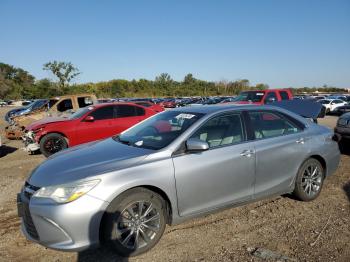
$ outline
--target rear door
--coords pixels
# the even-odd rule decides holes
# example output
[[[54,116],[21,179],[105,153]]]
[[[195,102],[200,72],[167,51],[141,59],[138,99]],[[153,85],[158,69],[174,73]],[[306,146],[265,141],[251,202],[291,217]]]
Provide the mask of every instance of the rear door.
[[[76,130],[76,138],[77,144],[79,144],[106,138],[113,135],[113,125],[114,110],[112,105],[108,105],[110,106],[98,107],[88,115],[94,117],[94,121],[90,122],[83,120],[77,125]]]
[[[145,109],[139,106],[129,105],[115,105],[114,107],[115,113],[115,117],[113,120],[112,126],[113,134],[118,134],[127,129],[140,122],[145,119],[146,112]]]
[[[295,177],[301,164],[305,159],[307,155],[307,145],[309,140],[304,130],[303,124],[297,122],[288,116],[276,111],[248,111],[254,133],[255,139],[254,145],[256,157],[256,169],[255,192],[255,197],[257,198],[268,195],[284,193],[290,189],[293,185]]]

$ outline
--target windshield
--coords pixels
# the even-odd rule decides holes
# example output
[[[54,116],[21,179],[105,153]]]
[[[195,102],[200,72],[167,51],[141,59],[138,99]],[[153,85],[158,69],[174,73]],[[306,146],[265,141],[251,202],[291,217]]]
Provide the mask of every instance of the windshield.
[[[92,110],[93,110],[94,107],[90,106],[88,107],[86,107],[78,109],[77,111],[69,116],[68,119],[72,120],[73,119],[78,119],[84,115],[88,112]]]
[[[30,108],[33,110],[39,109],[40,108],[46,104],[47,102],[47,100],[38,100],[34,101],[31,105],[30,103]]]
[[[261,91],[245,91],[247,92],[242,92],[236,97],[234,101],[242,101],[257,102],[261,102],[262,99],[265,93]]]
[[[167,146],[172,142],[178,137],[193,124],[205,114],[197,113],[191,113],[175,111],[166,111],[166,112],[158,114],[153,117],[134,127],[128,130],[122,134],[113,138],[117,141],[131,146],[143,148],[158,150]]]

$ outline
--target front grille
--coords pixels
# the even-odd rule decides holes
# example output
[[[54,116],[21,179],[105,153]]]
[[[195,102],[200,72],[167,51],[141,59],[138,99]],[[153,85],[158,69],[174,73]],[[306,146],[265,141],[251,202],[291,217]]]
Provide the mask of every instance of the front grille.
[[[38,240],[39,238],[39,237],[32,219],[29,208],[28,204],[24,204],[23,207],[23,222],[26,230],[29,235],[34,239]]]
[[[40,238],[39,237],[32,219],[29,208],[29,201],[34,193],[41,188],[32,185],[27,182],[26,181],[23,190],[24,197],[28,199],[23,203],[23,222],[26,230],[30,236],[34,239],[38,240]]]

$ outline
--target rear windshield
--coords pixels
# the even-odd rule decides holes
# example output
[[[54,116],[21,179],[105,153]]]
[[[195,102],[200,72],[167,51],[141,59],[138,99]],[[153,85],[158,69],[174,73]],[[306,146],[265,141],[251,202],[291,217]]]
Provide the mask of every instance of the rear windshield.
[[[261,91],[247,91],[245,92],[241,92],[235,99],[235,101],[239,101],[256,102],[261,102],[263,97],[265,94],[265,92]]]

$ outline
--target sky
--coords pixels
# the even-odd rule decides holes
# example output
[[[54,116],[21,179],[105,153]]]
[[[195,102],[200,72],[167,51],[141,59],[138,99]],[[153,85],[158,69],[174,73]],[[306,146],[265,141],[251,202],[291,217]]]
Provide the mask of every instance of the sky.
[[[350,0],[247,0],[243,1],[205,0],[142,0],[116,1],[64,0],[56,1],[38,0],[34,1],[0,0],[0,62],[7,63],[24,69],[34,75],[37,79],[54,77],[42,69],[44,63],[55,60],[72,62],[83,73],[75,80],[80,83],[88,82],[107,81],[113,79],[137,79],[144,78],[152,80],[158,75],[164,72],[169,73],[174,80],[181,81],[187,73],[191,73],[197,78],[211,81],[249,79],[251,84],[266,83],[272,88],[314,86],[327,85],[341,87],[350,87]]]

